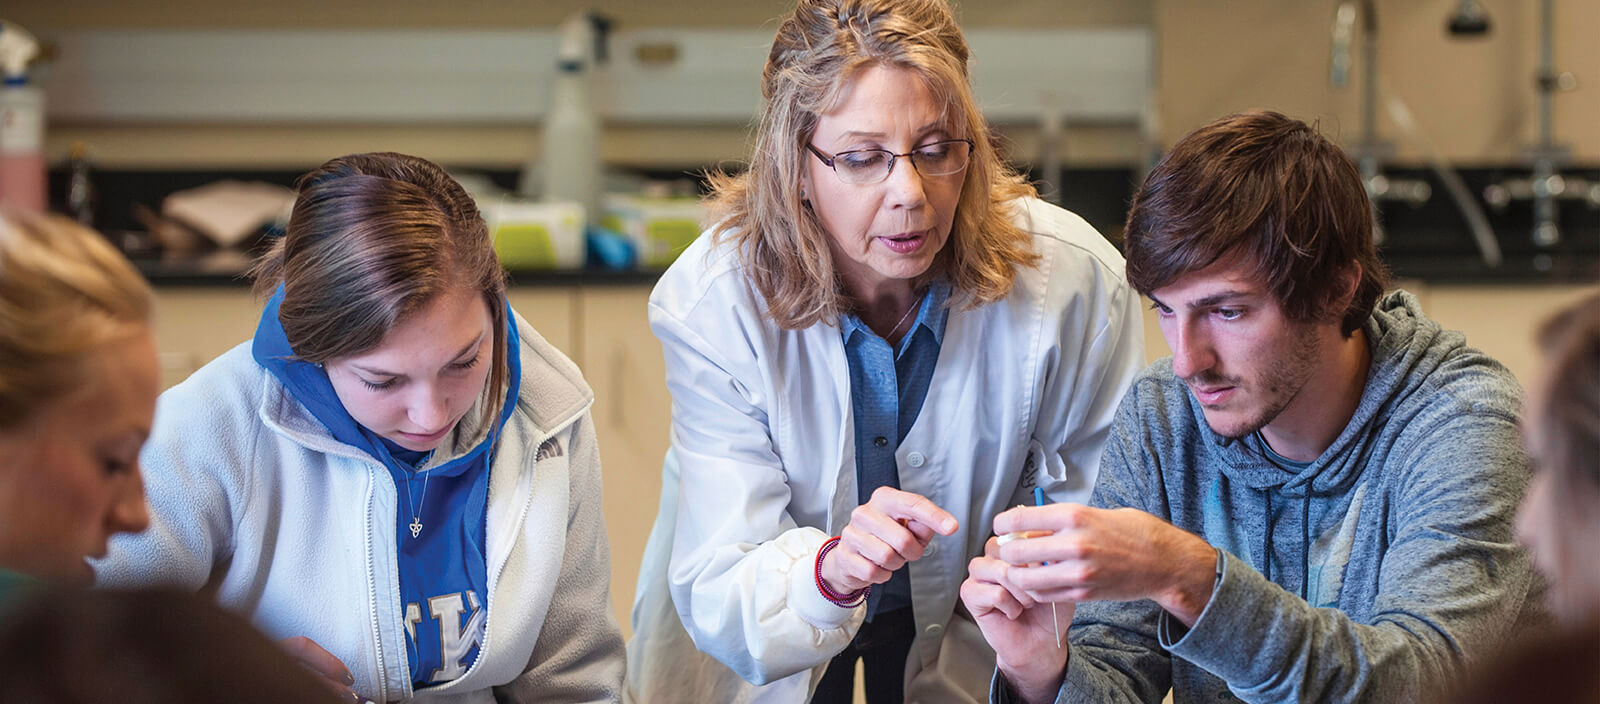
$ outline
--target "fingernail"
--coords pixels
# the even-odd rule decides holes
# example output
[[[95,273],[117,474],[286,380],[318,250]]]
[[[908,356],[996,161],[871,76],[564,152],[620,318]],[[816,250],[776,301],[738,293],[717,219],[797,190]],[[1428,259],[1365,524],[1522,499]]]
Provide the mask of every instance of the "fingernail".
[[[953,519],[946,519],[941,524],[942,530],[948,533],[956,530],[958,523]]]
[[[353,675],[348,671],[344,673],[343,678],[346,685],[354,685],[354,680]]]

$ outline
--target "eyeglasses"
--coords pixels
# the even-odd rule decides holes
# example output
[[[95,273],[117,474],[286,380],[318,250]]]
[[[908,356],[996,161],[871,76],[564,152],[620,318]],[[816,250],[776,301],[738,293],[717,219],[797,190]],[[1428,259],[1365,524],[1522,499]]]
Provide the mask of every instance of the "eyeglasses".
[[[870,185],[884,181],[892,172],[898,157],[908,157],[919,174],[926,177],[945,176],[961,172],[968,166],[971,151],[975,144],[970,140],[958,139],[937,142],[919,147],[905,154],[896,154],[888,150],[878,149],[845,151],[829,156],[808,143],[806,148],[823,163],[833,169],[842,182],[853,185]]]

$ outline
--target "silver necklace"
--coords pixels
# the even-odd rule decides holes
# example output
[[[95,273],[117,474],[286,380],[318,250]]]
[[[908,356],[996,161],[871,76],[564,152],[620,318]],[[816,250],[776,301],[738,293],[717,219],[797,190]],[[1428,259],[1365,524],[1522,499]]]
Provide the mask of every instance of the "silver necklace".
[[[883,336],[885,340],[894,335],[906,321],[910,318],[912,313],[917,310],[922,299],[922,296],[917,296],[900,320]]]
[[[423,527],[420,517],[422,507],[425,503],[428,484],[431,474],[431,470],[425,470],[421,472],[424,476],[424,487],[422,493],[421,503],[416,504],[412,512],[412,521],[407,525],[414,540],[419,537]],[[412,496],[410,488],[410,482],[414,477],[415,473],[405,482],[408,498],[408,508],[412,508]],[[425,464],[431,459],[433,452],[431,451],[417,464],[421,466]]]

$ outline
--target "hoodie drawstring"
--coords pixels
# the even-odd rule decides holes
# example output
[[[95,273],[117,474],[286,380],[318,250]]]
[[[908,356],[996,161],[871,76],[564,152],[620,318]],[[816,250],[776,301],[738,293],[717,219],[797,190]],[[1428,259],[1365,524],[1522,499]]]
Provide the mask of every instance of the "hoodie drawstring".
[[[1303,498],[1301,522],[1302,536],[1300,562],[1302,582],[1299,595],[1301,599],[1309,601],[1309,550],[1310,546],[1309,517],[1311,499],[1309,491]],[[1273,581],[1272,570],[1274,521],[1272,511],[1272,499],[1273,489],[1262,489],[1265,500],[1265,529],[1262,536],[1262,570],[1267,581]]]
[[[1268,581],[1272,581],[1272,554],[1273,544],[1272,537],[1274,524],[1272,514],[1272,489],[1262,489],[1265,499],[1265,527],[1262,540],[1262,560],[1264,575]]]
[[[1311,500],[1309,490],[1303,498],[1303,504],[1301,524],[1302,531],[1301,568],[1302,583],[1300,597],[1304,600],[1308,600],[1310,575],[1308,566],[1309,542],[1309,510]]]

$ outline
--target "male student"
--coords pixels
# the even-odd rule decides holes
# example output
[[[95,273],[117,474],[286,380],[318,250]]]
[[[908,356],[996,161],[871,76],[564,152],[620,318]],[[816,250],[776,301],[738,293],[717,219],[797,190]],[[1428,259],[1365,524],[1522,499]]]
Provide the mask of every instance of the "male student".
[[[1065,702],[1159,701],[1170,685],[1178,702],[1415,702],[1442,686],[1465,662],[1504,642],[1534,605],[1530,560],[1515,544],[1511,520],[1529,473],[1516,431],[1520,389],[1508,370],[1424,316],[1415,297],[1401,291],[1383,295],[1387,275],[1372,246],[1373,216],[1359,173],[1339,148],[1305,124],[1270,111],[1224,117],[1183,138],[1146,179],[1127,220],[1125,250],[1129,283],[1152,301],[1173,356],[1146,368],[1120,404],[1089,507],[1071,504],[1012,509],[994,519],[995,533],[1021,535],[973,560],[961,596],[997,653],[996,701]],[[1071,628],[1069,641],[1057,648],[1050,605]]]

